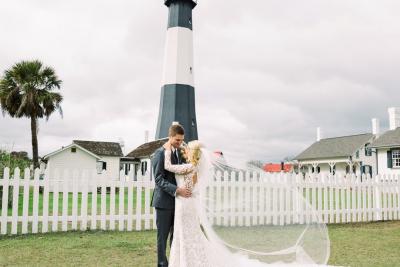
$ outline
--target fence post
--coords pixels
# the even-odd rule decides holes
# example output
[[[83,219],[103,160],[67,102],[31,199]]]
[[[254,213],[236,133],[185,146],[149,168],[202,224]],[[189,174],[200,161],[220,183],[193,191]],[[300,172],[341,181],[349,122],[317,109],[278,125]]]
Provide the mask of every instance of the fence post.
[[[238,224],[239,226],[243,226],[244,224],[244,214],[243,210],[244,202],[243,192],[244,180],[244,176],[242,171],[239,171],[238,178],[238,212],[237,210],[238,218]]]
[[[139,175],[137,177],[137,182],[136,207],[136,230],[139,231],[141,230],[142,218],[142,204],[141,206],[142,194],[143,176],[142,176],[139,171]]]
[[[149,230],[150,228],[150,189],[151,181],[150,172],[152,171],[148,171],[145,176],[144,178],[145,196],[145,230]]]
[[[245,222],[245,226],[250,226],[251,210],[250,190],[251,186],[250,173],[250,171],[246,171],[246,175],[245,190],[245,214],[246,214],[245,218],[246,218]]]
[[[115,213],[116,199],[116,189],[115,184],[116,182],[113,177],[111,178],[110,179],[110,202],[109,225],[109,229],[112,231],[116,230],[115,229],[115,217],[116,211]]]
[[[132,231],[133,227],[133,221],[132,223],[133,217],[133,184],[135,183],[134,178],[134,168],[131,168],[130,172],[128,176],[129,177],[128,184],[128,207],[127,226],[127,231]]]
[[[53,213],[52,230],[53,232],[57,232],[58,230],[58,224],[59,202],[59,189],[60,177],[60,173],[58,169],[56,169],[54,173],[55,177],[54,175],[53,183],[54,181],[53,190]]]
[[[378,174],[375,178],[374,195],[374,200],[375,204],[374,215],[375,221],[379,221],[382,219],[381,200],[380,180],[381,178]]]
[[[124,177],[124,179],[120,179],[119,183],[118,181],[119,187],[119,210],[118,215],[119,213],[119,218],[118,227],[119,231],[124,231],[125,227],[125,208],[124,210],[125,204],[125,194],[126,182],[127,184],[125,177],[123,169],[120,173],[120,177]]]
[[[89,182],[87,169],[82,172],[82,178],[81,182],[82,186],[82,197],[81,204],[80,229],[83,231],[87,230],[88,212],[87,206],[88,202],[88,194]]]
[[[38,219],[39,200],[39,180],[40,172],[37,170],[34,171],[34,176],[33,203],[33,216],[32,229],[32,233],[38,233],[38,225],[39,217]]]
[[[79,180],[78,176],[79,176],[78,170],[74,170],[73,172],[72,181],[72,230],[77,230],[77,226],[78,208],[78,186]]]
[[[98,183],[97,170],[96,172],[95,170],[91,172],[90,177],[91,186],[92,194],[91,213],[91,230],[96,230],[97,228],[97,193]]]
[[[1,182],[3,187],[2,198],[2,205],[1,224],[1,234],[3,235],[7,234],[7,230],[8,220],[7,221],[8,215],[8,202],[9,188],[10,168],[6,167],[3,174],[4,175],[3,179],[0,180],[0,184]]]
[[[236,209],[235,203],[236,199],[236,180],[235,178],[236,176],[234,171],[231,171],[230,176],[230,184],[229,182],[230,190],[230,226],[236,226],[236,215],[235,217]]]
[[[30,170],[31,169],[27,168],[24,171],[24,177],[23,196],[23,206],[22,225],[22,234],[27,234],[28,232],[28,220],[29,212],[28,214],[29,208],[29,193],[30,189],[29,185],[31,173],[30,175]]]
[[[228,212],[229,202],[228,193],[229,179],[229,173],[226,171],[224,171],[223,178],[223,182],[220,184],[224,187],[223,192],[222,210],[223,218],[223,225],[225,226],[229,226],[229,216]]]
[[[17,234],[18,222],[18,211],[19,193],[20,173],[20,169],[17,167],[14,171],[14,176],[12,180],[13,188],[13,194],[12,213],[12,225],[11,234]]]

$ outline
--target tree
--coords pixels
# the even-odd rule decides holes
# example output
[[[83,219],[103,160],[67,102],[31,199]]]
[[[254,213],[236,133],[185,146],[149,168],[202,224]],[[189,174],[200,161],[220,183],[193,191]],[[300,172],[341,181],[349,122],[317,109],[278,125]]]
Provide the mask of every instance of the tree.
[[[50,116],[54,111],[58,110],[62,117],[62,110],[60,104],[63,98],[61,94],[53,91],[55,88],[60,89],[62,81],[58,79],[53,68],[44,66],[39,60],[32,61],[23,61],[16,64],[4,72],[4,76],[0,81],[0,104],[4,116],[7,112],[12,117],[18,118],[25,117],[30,118],[31,122],[32,147],[33,155],[33,163],[35,168],[39,167],[38,156],[38,141],[37,137],[38,129],[38,119],[44,117],[48,120]]]
[[[14,174],[14,170],[18,167],[22,172],[31,165],[31,161],[27,158],[21,158],[13,157],[9,152],[5,151],[0,148],[0,178],[2,177],[4,180],[4,168],[9,166],[10,170],[10,176],[12,177]],[[14,187],[9,187],[8,194],[8,207],[10,208],[12,204],[13,188]],[[2,203],[3,193],[4,188],[2,185],[0,188],[0,203]]]
[[[255,168],[253,167],[260,169],[262,169],[264,165],[264,163],[262,161],[258,160],[251,160],[246,163],[247,167],[251,168]]]

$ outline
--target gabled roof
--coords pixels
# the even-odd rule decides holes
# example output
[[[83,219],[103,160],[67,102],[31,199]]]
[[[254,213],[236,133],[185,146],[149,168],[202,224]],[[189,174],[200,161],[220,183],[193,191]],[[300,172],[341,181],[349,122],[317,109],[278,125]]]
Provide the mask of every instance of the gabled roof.
[[[161,139],[143,144],[138,147],[125,156],[131,158],[147,158],[151,156],[156,150],[165,144],[168,140],[168,138],[163,138],[165,139]]]
[[[386,132],[376,139],[376,140],[369,146],[374,148],[393,147],[399,147],[400,145],[400,127],[397,128],[393,130],[390,130]]]
[[[296,157],[295,160],[323,159],[325,158],[349,157],[355,154],[355,152],[366,144],[373,139],[374,135],[370,133],[354,135],[349,136],[337,137],[333,138],[321,139],[320,141],[316,142]]]
[[[73,140],[73,144],[74,143],[97,155],[100,156],[107,156],[122,157],[123,155],[121,147],[119,143],[113,142],[88,141],[78,140]]]
[[[43,155],[42,161],[45,161],[50,157],[59,153],[72,147],[77,147],[84,151],[85,152],[99,160],[102,159],[99,156],[78,145],[74,143],[71,144],[67,146],[48,154],[44,156]]]

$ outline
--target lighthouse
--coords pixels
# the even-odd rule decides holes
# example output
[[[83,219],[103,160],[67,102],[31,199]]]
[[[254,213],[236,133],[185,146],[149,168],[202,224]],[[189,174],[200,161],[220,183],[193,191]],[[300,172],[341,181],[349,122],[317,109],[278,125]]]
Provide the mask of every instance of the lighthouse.
[[[165,55],[163,69],[161,95],[159,113],[156,134],[156,139],[168,137],[168,130],[173,122],[179,122],[185,129],[185,141],[187,142],[198,139],[197,125],[195,107],[194,69],[193,62],[193,26],[192,11],[198,3],[194,0],[165,0],[164,2],[169,10],[167,34],[165,49]]]

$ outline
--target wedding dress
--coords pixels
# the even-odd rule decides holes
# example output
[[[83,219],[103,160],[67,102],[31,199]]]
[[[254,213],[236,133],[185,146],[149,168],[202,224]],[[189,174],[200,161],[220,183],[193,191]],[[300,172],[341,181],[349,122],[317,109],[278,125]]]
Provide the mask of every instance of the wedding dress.
[[[209,225],[201,214],[204,214],[204,208],[201,203],[201,189],[204,185],[204,173],[198,177],[199,183],[193,184],[193,177],[199,173],[201,166],[196,167],[191,164],[171,165],[171,150],[165,150],[165,169],[176,174],[175,175],[178,187],[185,187],[192,190],[192,197],[186,198],[176,195],[175,204],[175,215],[173,241],[170,252],[169,263],[169,267],[261,267],[284,266],[326,266],[315,264],[310,260],[290,264],[281,262],[276,262],[269,264],[253,259],[241,253],[235,253],[230,250],[222,242],[218,242],[218,236]],[[210,167],[203,168],[203,170]]]
[[[197,184],[193,184],[193,177],[198,169],[191,164],[171,165],[171,150],[165,150],[165,169],[176,174],[175,175],[178,187],[185,187],[192,190],[192,195],[189,199],[180,196],[176,196],[175,203],[175,215],[173,241],[170,252],[169,267],[227,267],[230,266],[221,262],[215,252],[210,250],[211,246],[201,229],[199,218],[199,189]]]

